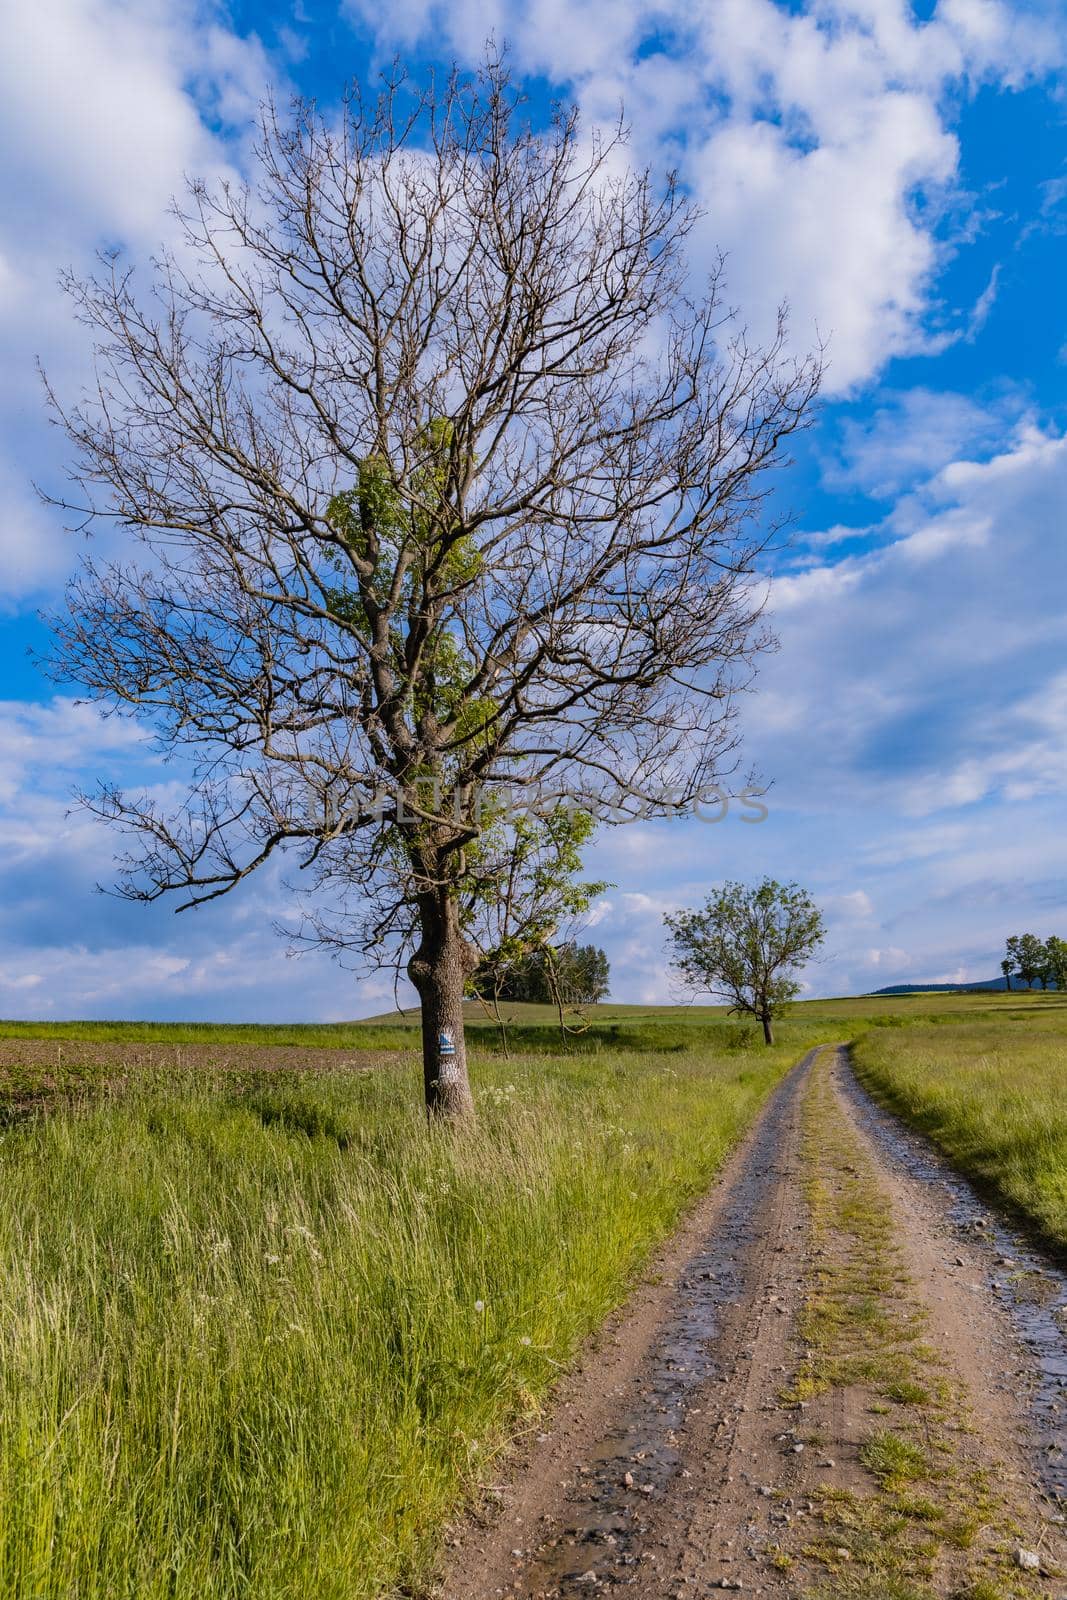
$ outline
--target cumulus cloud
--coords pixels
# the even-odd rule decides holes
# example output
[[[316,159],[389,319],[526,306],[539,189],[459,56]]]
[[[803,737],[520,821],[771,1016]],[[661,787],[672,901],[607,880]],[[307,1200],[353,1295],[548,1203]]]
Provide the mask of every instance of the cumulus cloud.
[[[194,86],[208,110],[244,122],[265,78],[253,46],[241,46],[205,19],[203,8],[186,1],[146,0],[134,7],[115,0],[39,0],[32,6],[20,7],[6,36],[0,71],[5,139],[10,148],[17,139],[22,177],[5,208],[5,240],[16,253],[46,230],[55,239],[78,222],[115,240],[125,236],[140,241],[154,234],[183,169],[219,165],[219,149],[200,112]]]
[[[134,905],[97,890],[114,882],[116,853],[124,841],[72,803],[72,785],[96,775],[133,783],[166,778],[130,722],[102,718],[95,708],[59,695],[47,703],[0,702],[0,1015],[11,1017],[134,1017],[285,1020],[313,1017],[337,1021],[387,1008],[392,1002],[391,982],[379,975],[356,981],[323,956],[290,960],[273,926],[291,902],[279,872],[269,872],[242,893],[177,917],[169,904]]]
[[[32,784],[39,793],[56,792],[82,771],[87,760],[114,761],[115,757],[135,756],[142,762],[149,759],[144,733],[127,719],[103,716],[98,708],[68,695],[58,695],[48,702],[0,701],[0,797],[9,799]]]
[[[1067,438],[1022,421],[984,458],[928,459],[934,469],[877,528],[873,548],[838,557],[837,541],[810,570],[777,579],[771,598],[783,650],[764,665],[760,692],[744,706],[749,753],[772,782],[764,824],[651,822],[605,832],[586,865],[617,885],[597,906],[593,937],[610,952],[615,995],[652,1004],[678,998],[665,964],[663,911],[696,903],[724,877],[802,877],[828,913],[827,956],[806,975],[812,993],[857,991],[959,971],[968,979],[991,977],[1004,931],[1029,926],[1051,931],[1067,899],[1067,839],[1062,828],[1062,793],[1067,777],[1067,567],[1061,516],[1067,492]],[[62,696],[42,705],[0,704],[0,976],[0,1005],[12,1015],[130,1012],[205,1016],[365,1014],[390,999],[382,984],[353,984],[324,961],[288,962],[270,924],[285,910],[285,888],[270,876],[213,909],[176,919],[166,907],[134,908],[93,894],[93,884],[111,879],[115,838],[66,808],[68,783],[89,771],[165,783],[134,728]],[[967,412],[955,434],[986,437],[985,422]]]
[[[4,459],[0,453],[0,504],[3,508],[0,532],[0,610],[11,610],[26,597],[47,592],[60,582],[69,569],[70,551],[27,480],[24,463]]]
[[[54,438],[46,430],[36,363],[41,360],[63,393],[70,395],[88,373],[88,339],[76,326],[57,282],[61,269],[91,270],[96,252],[119,247],[144,258],[174,231],[168,208],[187,175],[234,176],[256,106],[270,78],[270,64],[255,37],[240,38],[224,23],[222,10],[206,0],[36,0],[11,11],[0,56],[0,141],[10,157],[0,180],[0,333],[6,354],[0,377],[0,488],[4,498],[5,527],[0,546],[0,602],[24,599],[53,585],[70,564],[71,552],[54,518],[35,503],[30,474],[53,481]]]
[[[845,417],[839,425],[836,452],[825,457],[823,479],[832,488],[857,489],[879,498],[887,498],[928,479],[956,460],[995,452],[1019,423],[1020,399],[1010,391],[983,403],[971,395],[933,390],[920,386],[879,396],[861,417]],[[838,527],[819,537],[819,543],[842,543],[851,530]]]
[[[744,705],[748,751],[771,782],[768,819],[758,827],[646,823],[603,837],[590,868],[642,892],[611,895],[612,910],[596,930],[612,957],[616,994],[668,1002],[674,993],[664,965],[662,911],[699,902],[723,878],[801,877],[826,911],[829,933],[824,957],[806,973],[812,993],[860,992],[898,982],[975,980],[994,977],[1005,933],[1031,927],[1044,934],[1062,928],[1067,911],[1067,838],[1061,825],[1067,768],[1067,565],[1062,509],[1067,500],[1067,438],[1023,420],[982,458],[930,456],[932,471],[878,528],[873,548],[838,559],[839,544],[829,546],[818,566],[776,580],[771,604],[783,648],[761,670],[760,691]],[[949,403],[944,434],[990,442],[986,419]]]
[[[882,531],[887,542],[872,551],[779,579],[772,602],[783,651],[767,668],[746,716],[758,764],[775,775],[787,770],[797,793],[832,783],[842,801],[888,791],[912,814],[933,813],[946,803],[970,803],[1007,784],[1028,781],[1045,789],[1060,781],[1055,759],[1034,760],[1035,741],[1049,743],[1037,730],[1032,708],[1036,684],[1051,685],[1067,648],[1067,569],[1062,536],[1062,508],[1067,490],[1067,439],[1026,425],[1006,447],[986,461],[953,461],[894,511]]]
[[[1002,0],[942,0],[929,20],[919,20],[906,0],[811,0],[800,8],[768,0],[707,0],[695,6],[669,0],[652,7],[614,0],[494,0],[493,6],[402,0],[385,14],[369,0],[350,0],[349,8],[382,43],[445,38],[467,61],[476,59],[490,30],[510,44],[518,67],[569,86],[591,119],[611,121],[625,104],[637,160],[675,166],[706,213],[697,236],[697,252],[709,264],[720,249],[727,254],[730,294],[758,335],[766,337],[779,302],[790,301],[797,343],[829,340],[828,393],[847,393],[881,370],[894,354],[938,351],[948,342],[973,335],[997,292],[995,278],[970,315],[939,326],[933,288],[948,247],[937,224],[959,181],[959,148],[952,120],[960,91],[987,81],[1013,89],[1060,66],[1067,50],[1067,24],[1054,6],[1019,9]]]
[[[392,985],[378,977],[356,984],[321,966],[290,962],[268,944],[269,933],[237,935],[227,947],[219,945],[187,955],[155,948],[131,930],[128,941],[104,947],[82,943],[33,949],[0,946],[0,1014],[11,1019],[135,1019],[287,1022],[297,1020],[345,1021],[393,1007]]]
[[[778,581],[772,598],[783,651],[768,665],[747,716],[752,747],[773,779],[769,842],[784,856],[802,850],[829,898],[862,889],[885,938],[868,938],[841,925],[827,975],[865,987],[863,948],[895,952],[892,982],[928,979],[945,969],[945,948],[957,950],[967,979],[995,976],[994,955],[1007,930],[1064,914],[1067,855],[1061,822],[1067,767],[1067,562],[1062,510],[1067,494],[1067,437],[1022,423],[985,461],[962,458],[944,464],[888,518],[879,547]]]

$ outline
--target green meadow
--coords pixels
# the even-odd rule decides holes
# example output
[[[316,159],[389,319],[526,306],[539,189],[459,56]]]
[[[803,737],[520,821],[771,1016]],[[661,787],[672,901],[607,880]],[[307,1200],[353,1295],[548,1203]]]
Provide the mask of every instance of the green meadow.
[[[1054,996],[985,994],[806,1002],[793,1008],[772,1051],[720,1008],[596,1006],[585,1031],[562,1040],[549,1009],[512,1006],[507,1060],[488,1021],[469,1016],[477,1124],[459,1132],[425,1125],[414,1019],[409,1014],[325,1027],[222,1027],[118,1023],[0,1024],[0,1337],[0,1593],[46,1600],[352,1599],[417,1586],[425,1577],[444,1524],[498,1468],[500,1450],[541,1416],[554,1381],[635,1280],[693,1198],[704,1192],[782,1074],[811,1044],[851,1039],[863,1081],[1054,1240],[1067,1241],[1066,1007]],[[165,1063],[145,1046],[177,1047]]]
[[[852,1054],[859,1079],[879,1100],[929,1137],[954,1165],[969,1175],[994,1200],[1025,1222],[1057,1251],[1067,1253],[1067,1008],[1052,995],[1042,1004],[1011,1004],[1028,996],[1001,996],[997,1013],[958,1019],[956,1027],[917,1023],[905,1028],[870,1027],[857,1041]]]
[[[426,1128],[414,1058],[371,1072],[143,1070],[112,1091],[14,1120],[0,1136],[0,1592],[42,1600],[141,1600],[256,1596],[349,1600],[418,1581],[443,1522],[487,1476],[503,1444],[535,1419],[554,1380],[719,1167],[807,1036],[800,1024],[777,1051],[750,1050],[740,1032],[729,1047],[549,1056],[529,1049],[513,1061],[474,1056],[478,1126],[462,1132]]]

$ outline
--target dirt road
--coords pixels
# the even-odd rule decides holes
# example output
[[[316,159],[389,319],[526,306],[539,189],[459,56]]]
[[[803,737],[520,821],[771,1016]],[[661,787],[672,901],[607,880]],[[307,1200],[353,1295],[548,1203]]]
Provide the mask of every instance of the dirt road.
[[[440,1588],[448,1600],[570,1596],[624,1590],[635,1597],[688,1597],[728,1588],[768,1596],[843,1595],[902,1600],[931,1596],[1067,1596],[1067,1564],[1058,1496],[1062,1489],[1059,1380],[1067,1384],[1067,1349],[1058,1312],[1067,1284],[1047,1263],[1004,1255],[1006,1236],[965,1192],[870,1106],[852,1079],[843,1050],[826,1049],[807,1056],[781,1085],[712,1193],[700,1204],[580,1369],[563,1383],[544,1428],[515,1459],[481,1515],[457,1530]]]

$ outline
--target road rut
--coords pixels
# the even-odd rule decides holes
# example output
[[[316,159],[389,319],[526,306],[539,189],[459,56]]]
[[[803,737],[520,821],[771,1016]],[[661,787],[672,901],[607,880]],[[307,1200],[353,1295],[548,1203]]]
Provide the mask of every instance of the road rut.
[[[1042,1384],[1033,1355],[998,1297],[981,1292],[983,1244],[965,1238],[933,1187],[893,1162],[867,1122],[843,1049],[813,1051],[783,1080],[713,1190],[693,1211],[632,1298],[560,1389],[542,1431],[524,1447],[481,1512],[455,1532],[440,1587],[447,1600],[554,1600],[617,1590],[638,1597],[690,1597],[725,1588],[772,1596],[830,1596],[1067,1595],[1061,1516],[1042,1465],[1047,1445],[1028,1399]]]

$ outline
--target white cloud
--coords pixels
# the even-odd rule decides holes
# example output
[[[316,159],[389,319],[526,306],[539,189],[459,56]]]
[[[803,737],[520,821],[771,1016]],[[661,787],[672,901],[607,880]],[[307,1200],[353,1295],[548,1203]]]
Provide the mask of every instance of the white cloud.
[[[476,59],[490,30],[511,45],[518,68],[570,85],[589,117],[610,122],[624,103],[633,131],[635,160],[676,166],[707,214],[697,234],[697,249],[707,263],[720,248],[728,254],[729,293],[760,337],[768,334],[778,302],[790,301],[797,344],[807,347],[819,336],[830,339],[826,393],[845,393],[877,373],[893,355],[935,350],[973,333],[993,302],[995,279],[969,316],[954,326],[933,326],[933,286],[946,249],[935,233],[941,205],[958,186],[959,147],[950,122],[961,90],[984,81],[1015,87],[1062,64],[1067,50],[1067,23],[1058,9],[1021,11],[1002,0],[942,0],[930,21],[919,21],[905,0],[813,0],[801,10],[766,0],[705,0],[695,7],[673,0],[648,8],[632,1],[496,0],[492,6],[404,0],[385,14],[369,0],[350,0],[350,6],[382,43],[445,39],[468,60]]]
[[[258,940],[250,935],[236,941],[228,957],[210,951],[191,959],[161,951],[140,940],[96,949],[77,944],[39,948],[28,955],[0,944],[0,1015],[11,1018],[47,1019],[127,1017],[140,1018],[287,1021],[309,1020],[344,1021],[392,1007],[391,985],[381,978],[352,985],[320,964],[286,962],[281,951],[267,945],[268,934]]]
[[[31,485],[27,480],[24,465],[13,460],[5,461],[0,453],[0,504],[3,508],[3,524],[0,530],[0,609],[9,609],[15,600],[45,592],[61,581],[69,569],[70,552],[62,537],[58,536],[53,521],[35,496]],[[4,290],[0,276],[0,296]]]
[[[144,243],[157,239],[168,203],[185,173],[228,164],[202,113],[244,129],[266,84],[266,61],[255,42],[240,40],[212,20],[207,9],[190,0],[142,0],[36,0],[13,13],[0,60],[0,95],[6,147],[19,150],[20,175],[4,208],[6,248],[16,255],[45,232],[51,244],[63,240],[84,247],[78,226],[106,238]]]
[[[921,320],[937,260],[936,241],[912,217],[907,200],[916,183],[947,184],[956,169],[956,141],[941,129],[932,106],[920,97],[883,93],[871,104],[864,134],[798,149],[785,129],[768,122],[734,122],[712,133],[692,166],[697,195],[707,214],[702,230],[707,249],[726,248],[731,289],[761,337],[768,336],[773,306],[789,301],[797,340],[806,343],[820,337],[828,341],[827,393],[843,393],[877,372],[892,355],[927,347]]]
[[[834,916],[842,922],[862,922],[870,920],[874,915],[874,908],[868,893],[860,888],[823,899],[822,906],[826,913]]]
[[[82,771],[87,760],[114,761],[119,757],[132,755],[146,761],[148,754],[144,732],[130,721],[119,717],[104,717],[96,706],[59,694],[49,702],[0,701],[0,797],[9,799],[31,782],[42,791],[56,792]]]
[[[875,549],[777,581],[771,599],[783,648],[761,670],[760,691],[744,705],[748,753],[772,781],[767,823],[750,830],[685,827],[650,835],[623,856],[608,842],[608,858],[638,862],[644,898],[617,896],[626,926],[605,926],[605,943],[620,965],[620,996],[637,983],[671,998],[662,966],[661,902],[694,904],[723,877],[801,877],[827,913],[829,932],[825,956],[805,974],[812,993],[860,992],[898,982],[970,981],[995,977],[1006,933],[1032,927],[1041,934],[1067,930],[1067,834],[1061,825],[1067,774],[1067,555],[1062,514],[1067,498],[1067,438],[1023,423],[985,460],[930,458],[934,474],[887,519]]]
[[[830,488],[858,489],[886,498],[929,478],[962,458],[1003,448],[1005,439],[1019,426],[1020,399],[1010,391],[982,404],[972,396],[919,387],[883,394],[861,418],[847,417],[840,423],[838,454],[824,463],[824,480]],[[838,527],[816,539],[820,545],[843,542],[854,530]]]
[[[771,601],[783,649],[763,670],[760,693],[745,710],[751,747],[758,764],[795,798],[832,791],[839,802],[860,803],[872,794],[891,795],[912,814],[931,814],[948,804],[969,804],[999,790],[1050,792],[1067,776],[1057,737],[1040,726],[1035,707],[1059,705],[1061,663],[1067,653],[1067,547],[1064,543],[1063,506],[1067,497],[1067,439],[1024,426],[1006,448],[987,461],[952,461],[887,521],[889,543],[867,554],[785,577],[776,583]]]
[[[55,437],[47,429],[36,361],[41,359],[68,399],[87,373],[87,334],[77,328],[56,280],[61,269],[91,270],[98,249],[122,246],[143,258],[175,232],[168,206],[188,175],[231,175],[270,72],[257,40],[239,38],[223,24],[221,8],[207,0],[36,0],[10,9],[0,59],[0,143],[8,154],[0,184],[0,333],[6,354],[0,376],[0,486],[6,521],[0,543],[0,601],[27,597],[53,584],[71,564],[71,551],[55,517],[33,501],[31,473],[54,484]]]
[[[972,342],[985,325],[996,301],[1001,270],[1000,263],[995,263],[986,286],[976,299],[969,318],[966,337]]]
[[[881,975],[898,974],[907,971],[911,963],[911,958],[908,951],[897,947],[871,948],[864,952],[863,960],[867,967],[878,970]]]
[[[273,923],[292,906],[278,872],[268,872],[236,895],[176,918],[172,906],[131,904],[96,889],[114,883],[121,837],[72,804],[71,788],[78,778],[91,786],[93,775],[137,783],[160,775],[136,726],[118,719],[102,719],[95,708],[61,695],[46,703],[0,702],[0,1014],[9,1017],[86,1017],[119,1016],[344,1020],[390,1006],[391,981],[377,974],[355,983],[324,956],[291,961]]]

